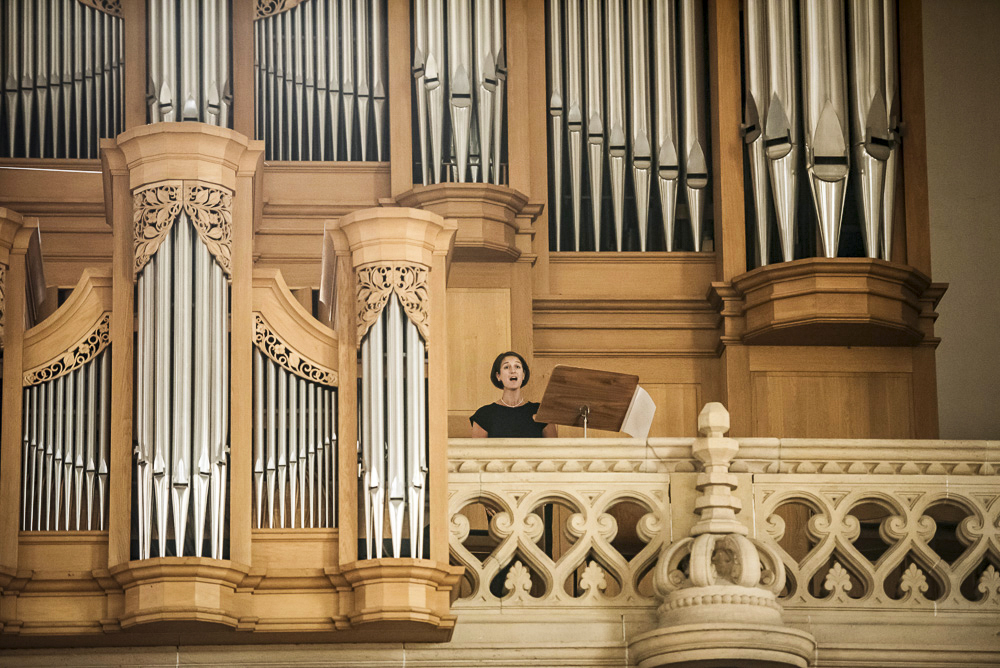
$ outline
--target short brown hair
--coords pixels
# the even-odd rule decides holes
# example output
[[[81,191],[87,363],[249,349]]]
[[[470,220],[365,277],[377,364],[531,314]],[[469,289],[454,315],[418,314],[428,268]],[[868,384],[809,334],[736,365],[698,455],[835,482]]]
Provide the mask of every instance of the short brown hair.
[[[508,357],[516,357],[520,362],[524,372],[524,378],[521,387],[527,386],[530,376],[530,369],[524,357],[515,351],[507,351],[497,356],[492,366],[490,378],[493,385],[499,389],[503,389],[503,384],[498,380],[497,376],[499,372],[502,361]]]

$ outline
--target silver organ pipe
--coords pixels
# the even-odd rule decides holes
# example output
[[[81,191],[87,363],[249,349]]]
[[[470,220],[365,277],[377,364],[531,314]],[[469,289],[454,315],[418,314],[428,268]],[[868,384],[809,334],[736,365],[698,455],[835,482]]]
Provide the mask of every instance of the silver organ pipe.
[[[614,225],[612,250],[656,250],[659,243],[649,240],[649,215],[658,209],[662,222],[662,243],[667,251],[675,250],[674,233],[678,212],[687,213],[693,239],[685,250],[700,250],[703,224],[709,215],[708,130],[703,10],[701,0],[608,0],[576,0],[549,3],[549,110],[552,126],[551,160],[554,170],[552,201],[553,250],[601,250],[604,199],[610,200],[608,225]],[[563,196],[563,146],[568,157],[569,187]],[[581,227],[589,227],[591,240],[581,248]],[[572,235],[563,226],[564,211],[571,211]],[[584,171],[588,176],[590,206],[585,206]],[[604,163],[608,165],[610,189],[605,193]],[[685,188],[679,193],[682,176]]]
[[[228,283],[222,269],[201,240],[186,213],[181,213],[138,276],[138,330],[136,357],[138,376],[136,395],[136,464],[139,559],[155,556],[206,556],[223,559],[228,416],[225,407],[228,401],[227,354]]]
[[[379,318],[373,324],[362,341],[361,352],[362,374],[362,415],[361,419],[362,455],[361,481],[364,489],[363,518],[367,558],[382,558],[384,533],[382,519],[387,513],[389,520],[388,535],[392,557],[423,557],[423,532],[427,463],[425,367],[424,363],[425,345],[415,325],[408,319],[398,298],[393,293]]]
[[[612,208],[615,236],[615,249],[621,251],[624,217],[626,141],[625,128],[625,83],[624,54],[625,45],[623,0],[607,0],[606,9],[607,91],[608,158],[610,173]],[[637,122],[633,98],[633,123]],[[600,212],[595,212],[594,220],[600,221]],[[597,51],[599,40],[590,44]],[[595,188],[592,180],[592,192],[600,192],[599,187]],[[595,228],[595,239],[599,239],[599,228]],[[634,42],[631,45],[634,52],[636,46]],[[600,203],[600,196],[594,199]]]
[[[385,126],[388,76],[385,13],[385,0],[306,0],[291,9],[255,19],[255,89],[257,115],[257,137],[266,141],[266,157],[270,160],[381,160],[386,150]],[[343,129],[344,143],[338,140]]]
[[[261,528],[330,528],[336,526],[335,498],[336,494],[335,479],[336,453],[332,451],[330,438],[323,435],[335,430],[335,391],[280,364],[271,358],[264,347],[255,347],[253,388],[254,426],[254,500],[257,511],[256,527]],[[267,485],[263,481],[265,471],[268,478]]]
[[[108,433],[110,378],[110,349],[106,348],[73,369],[24,388],[24,405],[21,528],[27,531],[103,529],[108,506]]]
[[[1,153],[7,157],[55,158],[97,158],[99,137],[113,137],[121,132],[121,59],[114,56],[121,53],[121,19],[74,0],[8,0],[0,19],[0,73],[3,77],[3,94],[0,98],[0,123],[6,131],[0,131]]]
[[[420,163],[413,179],[425,184],[447,182],[505,182],[503,149],[506,143],[503,127],[504,114],[503,93],[506,76],[503,13],[503,0],[418,0],[412,4],[412,70],[415,81],[413,111],[417,128],[414,157]],[[451,137],[444,138],[446,127],[451,128]]]
[[[802,72],[806,167],[818,220],[823,256],[831,258],[837,255],[849,167],[846,49],[844,31],[844,0],[805,0],[801,6],[803,68]]]
[[[154,0],[147,0],[148,33],[149,46],[147,59],[148,97],[148,117],[150,122],[171,121],[196,121],[226,127],[231,124],[231,96],[229,77],[229,65],[231,46],[230,24],[227,0]]]
[[[770,181],[770,200],[777,222],[783,261],[794,260],[798,235],[811,232],[796,216],[799,197],[799,173],[804,162],[823,257],[837,256],[842,218],[857,217],[865,252],[869,257],[891,259],[892,216],[898,167],[899,111],[896,0],[851,0],[846,13],[844,0],[771,0],[765,3],[749,2],[745,22],[745,69],[751,78],[761,63],[766,64],[766,102],[754,94]],[[845,201],[848,179],[856,178],[857,203]],[[761,213],[757,213],[757,246],[766,246]],[[764,188],[762,178],[754,184],[754,199],[759,199]],[[766,12],[764,39],[760,36],[761,18]],[[804,135],[804,148],[798,138]]]
[[[767,117],[768,89],[768,73],[766,39],[767,27],[766,2],[762,0],[747,0],[744,13],[745,31],[745,111],[743,129],[744,139],[748,147],[751,184],[751,196],[756,216],[756,240],[757,264],[762,267],[768,263],[771,200],[764,140],[760,122]]]

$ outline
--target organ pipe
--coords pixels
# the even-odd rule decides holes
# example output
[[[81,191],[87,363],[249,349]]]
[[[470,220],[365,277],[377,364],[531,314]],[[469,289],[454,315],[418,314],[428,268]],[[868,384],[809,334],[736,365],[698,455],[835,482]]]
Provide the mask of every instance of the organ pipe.
[[[771,200],[763,133],[761,127],[762,119],[767,118],[768,88],[768,69],[766,41],[767,29],[766,3],[762,0],[747,0],[745,15],[745,67],[746,95],[744,122],[744,139],[748,147],[751,184],[751,196],[756,216],[757,265],[764,266],[768,263]]]
[[[149,122],[170,121],[197,121],[225,127],[230,126],[231,94],[229,76],[231,40],[227,0],[180,0],[147,0],[148,31],[147,70],[149,96],[147,100]]]
[[[692,230],[694,249],[698,251],[709,199],[707,153],[708,119],[705,107],[704,20],[701,1],[577,0],[549,3],[549,108],[552,132],[551,160],[554,173],[552,200],[555,223],[554,250],[562,250],[563,245],[562,170],[569,171],[569,205],[572,211],[573,250],[580,250],[581,225],[591,226],[594,250],[600,250],[604,189],[604,163],[608,164],[611,221],[614,226],[614,250],[651,250],[648,237],[652,190],[658,194],[665,248],[674,251],[674,232],[681,195],[678,187],[683,174],[685,187],[683,193]],[[583,181],[585,170],[589,181],[590,207],[585,207]],[[563,166],[563,146],[567,147],[568,163]],[[588,151],[582,151],[585,134]]]
[[[106,348],[66,373],[24,388],[23,452],[21,486],[21,529],[27,531],[103,529],[108,506],[108,480],[109,470],[108,425],[110,402],[110,350]]]
[[[116,136],[122,130],[120,105],[121,97],[121,19],[73,0],[9,0],[0,19],[0,39],[3,43],[1,71],[3,77],[0,116],[6,129],[1,138],[3,155],[9,157],[52,158],[97,158],[99,138]]]
[[[140,374],[136,394],[136,462],[139,558],[173,555],[223,557],[225,494],[228,385],[226,320],[228,312],[228,286],[222,269],[195,231],[192,222],[183,211],[164,237],[158,249],[138,275],[138,330],[136,364]],[[154,534],[156,550],[152,550]]]
[[[364,489],[363,520],[367,558],[382,558],[384,536],[382,518],[385,513],[389,517],[388,537],[392,556],[421,558],[427,471],[426,402],[424,361],[425,345],[416,326],[407,317],[397,296],[391,293],[383,311],[361,342],[362,392],[361,436],[362,440],[361,481]],[[404,538],[408,538],[408,549],[404,549]]]

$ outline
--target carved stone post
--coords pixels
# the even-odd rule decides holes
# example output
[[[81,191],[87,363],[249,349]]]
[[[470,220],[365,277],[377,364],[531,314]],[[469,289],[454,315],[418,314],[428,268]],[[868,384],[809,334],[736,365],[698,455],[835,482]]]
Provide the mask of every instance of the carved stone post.
[[[722,404],[713,402],[705,405],[698,420],[701,437],[692,445],[692,454],[705,466],[695,485],[702,494],[695,502],[695,511],[701,518],[691,529],[691,535],[671,544],[661,555],[654,573],[654,586],[663,603],[658,609],[660,627],[641,635],[630,643],[630,652],[642,668],[679,664],[692,665],[787,666],[807,667],[815,654],[815,640],[811,634],[784,626],[777,597],[785,582],[785,570],[780,558],[773,548],[747,536],[749,529],[735,518],[742,505],[732,492],[738,485],[736,476],[729,472],[729,465],[738,450],[738,441],[723,436],[729,429],[729,414]]]
[[[342,575],[351,586],[347,615],[352,625],[394,620],[416,622],[441,629],[443,638],[449,637],[456,618],[449,611],[449,592],[463,570],[448,564],[447,481],[447,443],[446,276],[457,224],[424,210],[396,207],[359,210],[327,224],[337,255],[337,327],[341,349],[340,363],[342,395],[340,402],[339,525]],[[357,386],[358,351],[368,330],[390,308],[401,309],[406,321],[400,326],[413,328],[426,348],[426,454],[426,490],[428,497],[429,550],[421,554],[410,541],[409,554],[423,557],[369,558],[358,550],[359,526],[364,526],[358,506],[357,406],[351,389]],[[373,531],[364,532],[371,548]],[[386,504],[391,513],[390,494],[385,494]]]

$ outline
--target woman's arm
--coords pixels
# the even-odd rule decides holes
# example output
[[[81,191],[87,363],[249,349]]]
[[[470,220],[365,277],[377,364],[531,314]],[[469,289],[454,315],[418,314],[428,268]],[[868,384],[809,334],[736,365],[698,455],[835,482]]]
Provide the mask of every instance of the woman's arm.
[[[482,428],[479,424],[473,421],[471,424],[471,438],[487,438],[488,434],[486,430]]]
[[[542,436],[545,438],[555,438],[558,436],[557,429],[557,425],[550,423],[543,428]]]

